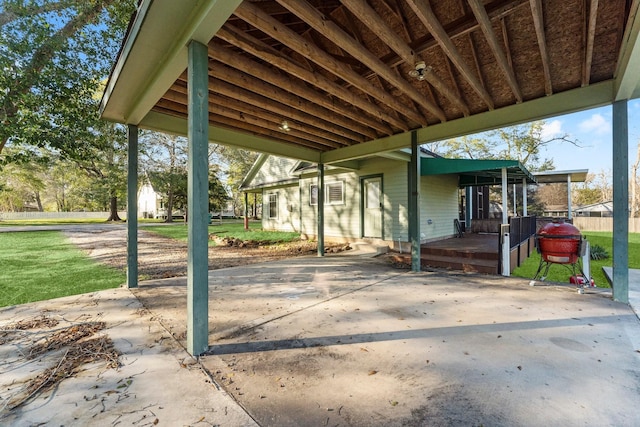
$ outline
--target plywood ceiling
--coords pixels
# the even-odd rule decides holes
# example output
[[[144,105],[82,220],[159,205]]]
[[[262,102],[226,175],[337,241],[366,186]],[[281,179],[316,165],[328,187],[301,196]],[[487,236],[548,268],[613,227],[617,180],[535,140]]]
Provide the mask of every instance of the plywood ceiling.
[[[245,0],[209,43],[209,118],[211,124],[324,152],[457,119],[613,79],[630,5],[627,0],[327,0]],[[154,106],[153,111],[183,118],[187,115],[187,79],[185,71]],[[422,79],[416,77],[416,64],[421,71]]]

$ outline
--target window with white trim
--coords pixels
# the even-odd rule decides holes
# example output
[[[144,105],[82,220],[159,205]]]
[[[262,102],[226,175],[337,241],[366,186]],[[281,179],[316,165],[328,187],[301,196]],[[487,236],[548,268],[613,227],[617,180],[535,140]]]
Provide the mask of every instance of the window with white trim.
[[[278,218],[278,197],[277,193],[269,193],[267,196],[267,210],[268,218],[273,219]]]
[[[334,182],[325,184],[325,205],[339,205],[344,204],[344,181],[338,181]],[[310,184],[310,196],[309,201],[310,205],[318,205],[318,188],[317,184]]]

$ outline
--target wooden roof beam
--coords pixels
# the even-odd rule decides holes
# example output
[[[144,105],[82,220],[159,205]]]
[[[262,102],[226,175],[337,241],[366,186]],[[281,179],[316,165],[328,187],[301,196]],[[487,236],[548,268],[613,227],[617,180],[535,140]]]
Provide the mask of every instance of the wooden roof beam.
[[[324,145],[313,142],[303,138],[298,138],[288,133],[262,127],[248,122],[244,120],[240,120],[230,114],[228,115],[223,115],[213,112],[210,104],[209,109],[209,123],[217,125],[225,125],[233,129],[238,129],[248,133],[276,139],[293,143],[309,148],[324,151],[332,149]],[[154,110],[162,113],[180,116],[176,113],[178,108],[183,107],[182,103],[163,98],[155,105]]]
[[[321,74],[307,69],[294,63],[278,51],[252,37],[248,36],[231,25],[226,25],[215,35],[221,39],[243,50],[320,89],[373,116],[373,120],[358,114],[354,119],[373,128],[377,129],[384,134],[393,134],[393,130],[385,122],[404,131],[410,130],[406,123],[389,114],[375,104],[371,103],[332,81]]]
[[[516,78],[513,70],[507,59],[493,30],[492,24],[483,4],[480,0],[467,0],[492,51],[496,59],[498,64],[502,70],[513,93],[518,103],[522,103],[523,99],[521,90]]]
[[[341,142],[343,138],[351,139],[339,134],[334,131],[335,127],[334,123],[307,112],[296,109],[281,102],[274,101],[270,99],[222,80],[210,77],[208,90],[211,92],[221,94],[227,97],[236,99],[252,106],[266,109],[289,119],[301,122],[318,129],[318,134],[322,134],[327,139],[337,140],[335,142]],[[182,84],[186,87],[186,78],[181,79]]]
[[[292,94],[278,87],[219,63],[214,63],[209,65],[209,75],[220,79],[239,87],[245,88],[250,91],[277,102],[287,105],[323,119],[328,123],[327,129],[337,134],[361,143],[366,139],[358,132],[351,130],[354,129],[354,123],[350,120],[325,109],[307,100]]]
[[[271,37],[277,40],[304,57],[345,81],[361,90],[416,123],[423,124],[425,119],[409,106],[401,102],[390,94],[375,86],[368,80],[355,72],[345,64],[341,63],[327,53],[285,26],[265,13],[257,6],[245,1],[234,11],[235,15]]]
[[[218,93],[214,92],[222,100],[219,102],[214,102],[215,106],[219,104],[236,111],[241,114],[252,116],[269,121],[280,126],[283,120],[286,120],[291,128],[295,128],[322,139],[324,144],[332,147],[351,145],[353,141],[339,136],[322,128],[305,124],[301,121],[292,120],[290,116],[275,113],[264,108],[269,108],[269,105],[262,106],[258,106]],[[186,85],[174,85],[172,88],[163,98],[171,99],[173,97],[181,102],[186,98],[182,98],[187,94]],[[179,99],[176,94],[183,94]],[[214,86],[210,84],[210,90]]]
[[[418,61],[418,57],[406,42],[392,30],[384,20],[369,6],[365,0],[340,0],[342,4],[350,10],[352,14],[362,21],[375,34],[407,63],[412,69]],[[466,117],[470,114],[468,106],[463,102],[462,98],[447,86],[433,71],[425,73],[425,79],[460,109]]]
[[[546,45],[546,38],[544,28],[544,20],[541,0],[530,0],[530,4],[537,38],[542,62],[545,81],[545,92],[547,96],[552,95],[553,91],[551,82],[550,61]]]
[[[439,107],[424,97],[407,81],[399,77],[385,64],[376,56],[365,48],[353,38],[346,33],[337,25],[333,21],[329,20],[305,0],[298,0],[294,2],[282,0],[276,0],[284,7],[301,18],[318,32],[330,40],[353,57],[368,67],[398,89],[407,96],[433,114],[442,122],[446,122],[446,117],[443,111]],[[425,124],[424,119],[421,123]]]
[[[590,0],[588,25],[586,35],[585,61],[584,64],[582,82],[582,86],[587,86],[590,82],[591,69],[593,56],[594,41],[596,28],[598,0]]]
[[[349,108],[342,104],[334,102],[328,97],[323,94],[321,94],[302,84],[298,84],[296,80],[278,73],[273,73],[273,70],[265,66],[242,55],[236,53],[219,45],[211,46],[211,43],[208,50],[210,57],[238,70],[248,74],[258,79],[273,85],[334,112],[347,119],[351,122],[350,128],[355,131],[373,139],[379,136],[370,128],[375,128],[374,123],[367,126],[363,126],[359,123],[363,115],[357,111]]]
[[[495,108],[493,100],[489,94],[478,80],[472,70],[464,61],[462,57],[457,50],[451,39],[433,12],[428,0],[426,1],[407,0],[407,3],[436,40],[445,53],[451,60],[474,90],[487,105],[491,111]]]

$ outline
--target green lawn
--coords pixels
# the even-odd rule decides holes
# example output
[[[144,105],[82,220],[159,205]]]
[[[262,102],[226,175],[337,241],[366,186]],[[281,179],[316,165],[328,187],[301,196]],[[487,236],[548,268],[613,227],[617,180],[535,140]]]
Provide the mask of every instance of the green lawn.
[[[602,260],[591,260],[591,273],[597,287],[610,287],[602,270],[603,266],[612,266],[612,232],[584,232],[583,234],[590,243],[591,246],[598,245],[604,248],[609,255],[609,258]],[[522,265],[514,270],[513,276],[528,278],[533,278],[537,270],[540,260],[540,255],[535,251],[530,258]],[[640,233],[630,233],[628,238],[629,240],[629,268],[640,268]],[[571,272],[565,266],[557,264],[553,264],[550,268],[546,281],[555,282],[568,283]]]
[[[0,233],[0,307],[55,298],[117,287],[127,280],[124,272],[114,270],[95,262],[66,240],[63,234],[57,231],[35,231],[29,232]]]
[[[259,226],[260,222],[251,224],[249,230],[244,230],[244,224],[241,222],[230,222],[217,225],[210,225],[208,228],[209,234],[213,233],[221,237],[230,237],[242,240],[251,240],[266,243],[273,243],[288,242],[300,239],[300,233],[290,232],[265,231]],[[172,225],[152,226],[145,226],[143,230],[153,232],[163,236],[185,241],[187,240],[187,225],[183,223],[177,223]],[[214,240],[209,240],[209,246],[215,246]]]

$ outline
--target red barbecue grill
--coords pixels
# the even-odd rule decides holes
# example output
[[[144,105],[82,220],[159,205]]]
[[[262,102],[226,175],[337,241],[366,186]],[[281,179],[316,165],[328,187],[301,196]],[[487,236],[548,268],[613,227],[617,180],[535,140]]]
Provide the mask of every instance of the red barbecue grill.
[[[564,265],[572,271],[571,282],[581,287],[585,285],[589,286],[592,283],[586,283],[585,276],[582,268],[581,257],[584,253],[585,247],[581,233],[573,224],[555,221],[542,227],[536,235],[536,246],[541,255],[540,265],[533,280],[539,279],[544,281],[552,264],[559,264]],[[580,276],[576,275],[576,271],[581,272]],[[544,269],[544,274],[540,274]]]

